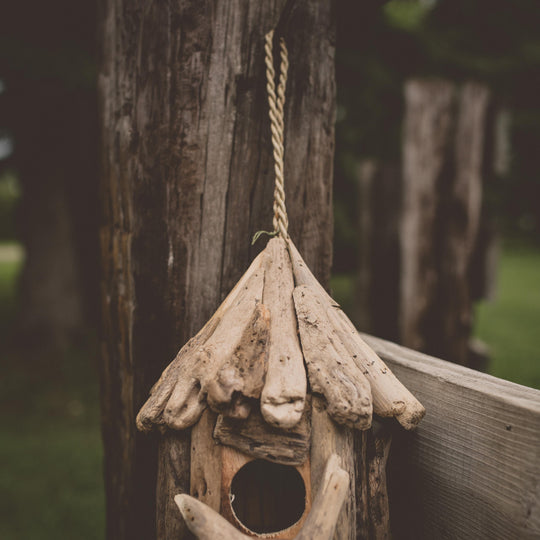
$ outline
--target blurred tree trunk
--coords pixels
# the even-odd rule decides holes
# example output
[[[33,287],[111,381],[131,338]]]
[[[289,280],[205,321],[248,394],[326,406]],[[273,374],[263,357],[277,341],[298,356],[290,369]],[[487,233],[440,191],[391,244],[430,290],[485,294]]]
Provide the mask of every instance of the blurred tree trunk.
[[[273,27],[288,40],[290,67],[285,115],[285,174],[290,233],[318,278],[327,285],[332,255],[332,183],[335,97],[333,15],[330,3],[297,0],[268,3],[252,0],[215,3],[205,0],[153,4],[107,0],[101,4],[100,27],[102,48],[99,87],[101,104],[103,221],[101,229],[103,276],[102,416],[107,500],[107,537],[113,539],[185,538],[186,532],[171,495],[189,490],[190,431],[151,438],[136,432],[135,415],[158,376],[178,350],[208,319],[263,244],[249,246],[254,232],[272,227],[273,170],[265,82],[263,37]]]
[[[19,95],[24,116],[19,118],[19,131],[15,135],[19,176],[24,194],[18,212],[19,231],[25,249],[26,259],[20,281],[20,299],[16,330],[25,341],[41,347],[45,344],[64,346],[86,329],[88,324],[95,321],[97,284],[97,189],[95,100],[92,92],[70,93],[59,87],[54,95],[39,95],[39,83]]]
[[[364,161],[358,166],[357,178],[360,200],[359,236],[360,240],[359,277],[357,285],[357,317],[366,331],[457,363],[480,365],[486,360],[477,343],[472,342],[473,302],[483,296],[493,263],[493,231],[483,207],[483,183],[491,178],[491,151],[489,93],[485,86],[469,82],[460,87],[451,82],[442,80],[409,80],[405,87],[405,111],[401,167],[374,161]]]
[[[404,345],[462,364],[468,364],[470,339],[473,319],[470,280],[472,258],[477,244],[482,206],[482,188],[489,92],[485,86],[469,82],[460,88],[446,81],[410,80],[405,87],[406,113],[404,123],[403,150],[403,211],[401,221],[401,277],[400,326],[401,340]]]
[[[2,128],[7,128],[14,141],[14,153],[7,165],[14,168],[22,188],[22,200],[17,213],[17,228],[26,253],[26,259],[20,282],[20,298],[16,330],[26,343],[39,346],[65,344],[96,320],[97,312],[97,207],[97,100],[92,76],[95,35],[94,19],[96,7],[92,2],[77,7],[66,0],[56,0],[32,6],[32,17],[28,17],[28,5],[13,3],[0,22],[0,75],[5,85],[0,101],[2,108]]]

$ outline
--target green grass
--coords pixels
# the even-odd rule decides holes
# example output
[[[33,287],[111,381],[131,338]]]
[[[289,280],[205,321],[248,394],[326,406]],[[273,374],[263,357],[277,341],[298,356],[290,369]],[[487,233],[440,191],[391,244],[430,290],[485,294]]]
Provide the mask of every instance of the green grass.
[[[481,302],[476,308],[476,335],[490,347],[491,362],[489,368],[490,373],[498,377],[540,389],[540,250],[527,247],[514,247],[510,246],[503,250],[498,273],[498,284],[496,298],[491,302]]]
[[[60,354],[40,349],[31,350],[20,345],[5,346],[7,331],[16,305],[15,282],[23,260],[12,247],[0,246],[0,341],[4,344],[0,353],[2,375],[0,382],[0,463],[0,539],[5,540],[43,540],[63,538],[99,539],[104,537],[104,502],[102,468],[102,451],[99,427],[98,388],[95,367],[95,339],[87,338],[79,347]]]

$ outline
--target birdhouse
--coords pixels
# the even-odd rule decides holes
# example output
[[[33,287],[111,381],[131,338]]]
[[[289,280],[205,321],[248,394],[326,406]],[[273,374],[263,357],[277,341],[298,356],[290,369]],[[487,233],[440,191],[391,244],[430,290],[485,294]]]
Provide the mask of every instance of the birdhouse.
[[[191,496],[179,495],[176,501],[190,529],[200,538],[230,537],[301,538],[332,538],[344,499],[351,488],[348,475],[333,430],[340,430],[340,437],[347,437],[354,430],[366,430],[371,426],[373,413],[381,417],[393,417],[406,429],[414,428],[425,413],[422,406],[364,341],[338,304],[329,296],[310,271],[289,237],[278,236],[269,241],[206,325],[183,347],[155,385],[137,417],[138,428],[146,432],[154,428],[177,430],[192,429],[191,464]]]
[[[426,411],[359,335],[343,311],[316,280],[288,235],[283,172],[283,110],[288,62],[285,41],[280,41],[281,71],[276,92],[272,48],[273,32],[266,34],[265,57],[275,176],[273,236],[205,326],[181,350],[152,389],[137,417],[137,427],[144,432],[152,429],[191,430],[190,495],[180,494],[174,498],[189,528],[200,539],[260,537],[282,539],[331,539],[337,527],[339,538],[357,536],[354,527],[355,504],[350,504],[356,490],[349,477],[354,475],[353,430],[367,430],[371,425],[373,412],[381,417],[394,417],[406,429],[414,428]],[[349,495],[349,523],[339,524],[341,507]]]

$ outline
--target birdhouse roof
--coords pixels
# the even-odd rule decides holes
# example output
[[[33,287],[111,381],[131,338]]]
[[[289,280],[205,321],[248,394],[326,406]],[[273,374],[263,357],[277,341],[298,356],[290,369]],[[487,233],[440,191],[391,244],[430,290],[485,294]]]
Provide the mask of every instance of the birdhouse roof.
[[[371,424],[372,412],[384,417],[394,417],[407,429],[414,427],[424,415],[424,408],[399,381],[377,355],[361,338],[356,329],[335,301],[329,296],[310,271],[291,240],[277,237],[270,240],[205,326],[180,351],[151,390],[150,396],[137,415],[137,425],[143,432],[159,426],[180,430],[191,426],[198,421],[205,408],[209,407],[225,417],[245,420],[255,408],[272,427],[291,429],[298,425],[306,407],[307,392],[323,395],[328,413],[336,422],[358,429],[367,429]]]

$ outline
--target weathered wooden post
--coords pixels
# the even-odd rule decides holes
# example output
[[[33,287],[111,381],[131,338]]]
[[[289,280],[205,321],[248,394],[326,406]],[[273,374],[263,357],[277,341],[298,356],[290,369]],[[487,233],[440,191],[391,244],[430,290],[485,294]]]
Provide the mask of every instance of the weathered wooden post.
[[[354,327],[310,271],[292,240],[296,240],[323,283],[328,275],[330,222],[330,177],[333,123],[332,40],[329,7],[300,2],[287,4],[290,10],[253,14],[245,5],[204,13],[199,4],[181,8],[164,19],[160,8],[109,14],[105,22],[107,40],[132,62],[124,72],[125,56],[105,62],[101,81],[104,107],[104,196],[107,221],[101,233],[105,265],[104,300],[105,333],[103,383],[104,432],[107,454],[110,537],[185,538],[187,525],[199,538],[211,540],[222,529],[231,538],[266,535],[276,538],[357,538],[357,515],[368,515],[369,486],[364,481],[361,503],[355,503],[357,471],[369,478],[363,439],[355,456],[354,430],[369,428],[373,411],[383,417],[394,417],[406,428],[414,427],[425,411],[359,336]],[[282,74],[274,94],[271,34],[266,37],[266,60],[273,140],[269,142],[260,22],[267,15],[290,40],[292,72],[284,115]],[[267,227],[273,185],[275,168],[274,237],[240,278],[253,232]],[[159,430],[159,455],[134,433],[135,413],[149,394],[136,419],[140,431]],[[375,447],[372,463],[380,476],[389,446]],[[148,515],[154,497],[152,460],[157,461],[156,528]],[[285,172],[291,227],[283,201],[283,137],[286,142]],[[164,362],[192,335],[155,384]],[[166,21],[174,26],[168,41],[157,39]],[[148,57],[143,54],[146,27],[152,27]],[[140,31],[130,47],[125,33],[135,25]],[[162,74],[160,51],[171,63]],[[218,303],[231,288],[230,279],[238,282],[218,308]],[[283,44],[281,74],[288,62]],[[116,27],[129,14],[129,28]],[[157,17],[155,29],[145,18]]]
[[[260,249],[249,247],[253,233],[271,224],[273,173],[263,57],[264,34],[276,26],[287,41],[296,75],[288,80],[285,116],[287,199],[291,234],[313,272],[324,285],[329,282],[332,248],[332,186],[335,96],[334,67],[334,23],[330,4],[299,1],[270,3],[253,0],[220,2],[197,0],[173,3],[107,0],[100,5],[101,61],[99,80],[102,134],[102,185],[103,217],[101,230],[103,325],[101,377],[107,508],[108,539],[181,538],[184,533],[183,521],[172,497],[181,491],[190,492],[190,431],[170,433],[162,439],[137,433],[135,417],[154,381],[182,345],[203,326]]]

